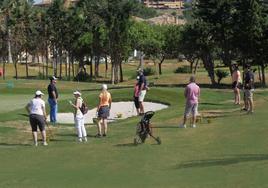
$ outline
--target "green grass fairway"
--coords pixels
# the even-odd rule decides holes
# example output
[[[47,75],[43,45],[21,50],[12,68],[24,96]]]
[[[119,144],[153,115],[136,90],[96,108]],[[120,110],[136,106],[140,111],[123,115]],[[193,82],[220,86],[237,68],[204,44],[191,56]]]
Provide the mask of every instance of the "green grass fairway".
[[[233,93],[229,90],[201,89],[201,96],[200,112],[208,111],[216,117],[205,116],[196,129],[181,129],[177,127],[182,118],[184,107],[183,88],[152,88],[148,93],[146,100],[170,104],[169,108],[156,113],[152,120],[154,127],[154,135],[161,137],[162,145],[157,145],[152,138],[147,139],[145,144],[137,146],[132,145],[135,132],[135,128],[140,118],[135,117],[109,124],[109,130],[108,137],[99,139],[93,137],[96,133],[96,126],[86,125],[90,140],[86,143],[77,143],[73,125],[60,125],[56,128],[53,127],[54,137],[49,143],[48,147],[39,146],[33,147],[30,128],[25,112],[24,107],[34,92],[25,84],[14,88],[14,90],[0,89],[1,104],[0,111],[0,188],[52,188],[56,187],[73,188],[103,187],[120,188],[138,188],[142,187],[155,188],[247,188],[268,187],[268,125],[268,96],[267,91],[256,91],[255,96],[257,108],[252,116],[240,111],[240,107],[232,104]],[[96,84],[74,85],[83,92],[83,97],[86,98],[91,109],[97,104],[97,95],[99,91],[87,90],[100,87]],[[72,111],[67,102],[72,96],[73,88],[62,82],[59,86],[62,96],[59,108],[61,112]],[[114,101],[131,100],[133,89],[114,89],[110,90]],[[47,82],[32,82],[33,86],[47,85]]]

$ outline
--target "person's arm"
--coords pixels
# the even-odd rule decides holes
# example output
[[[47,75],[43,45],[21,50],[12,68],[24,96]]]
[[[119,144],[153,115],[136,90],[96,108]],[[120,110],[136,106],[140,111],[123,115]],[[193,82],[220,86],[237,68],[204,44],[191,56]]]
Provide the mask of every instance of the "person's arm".
[[[109,107],[111,110],[112,99],[110,94],[109,103]]]
[[[187,86],[184,91],[184,97],[187,98]]]
[[[101,103],[101,96],[99,96],[99,102],[97,108],[97,113],[99,111]]]
[[[28,103],[25,108],[26,108],[26,109],[28,113],[29,115],[30,113],[30,105],[31,107],[30,103]]]
[[[52,93],[53,99],[55,102],[56,104],[57,102],[57,100],[56,93],[53,89]]]
[[[42,108],[43,114],[46,121],[47,118],[47,113],[46,115],[45,105],[43,105]]]

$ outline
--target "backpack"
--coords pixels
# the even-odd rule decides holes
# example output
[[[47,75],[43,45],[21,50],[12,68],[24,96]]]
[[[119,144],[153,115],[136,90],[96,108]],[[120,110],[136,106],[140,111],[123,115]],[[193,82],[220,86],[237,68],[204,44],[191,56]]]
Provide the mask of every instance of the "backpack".
[[[88,107],[84,101],[83,100],[81,107],[80,106],[80,111],[81,111],[84,116],[88,111],[89,110]]]

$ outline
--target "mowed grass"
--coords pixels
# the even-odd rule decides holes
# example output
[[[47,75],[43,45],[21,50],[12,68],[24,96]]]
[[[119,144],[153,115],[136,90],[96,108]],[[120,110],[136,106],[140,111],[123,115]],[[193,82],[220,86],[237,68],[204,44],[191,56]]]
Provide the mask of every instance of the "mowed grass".
[[[267,147],[268,139],[267,115],[268,99],[267,91],[257,91],[255,95],[257,107],[253,116],[239,111],[239,107],[232,104],[233,95],[231,91],[225,90],[202,89],[200,111],[209,110],[221,111],[225,116],[216,118],[204,118],[196,129],[177,129],[178,124],[181,120],[184,108],[183,88],[163,88],[152,87],[145,100],[170,104],[169,108],[156,113],[152,120],[154,128],[154,135],[162,137],[162,145],[157,145],[152,138],[147,139],[145,144],[137,146],[133,145],[135,130],[139,117],[135,117],[109,124],[109,133],[107,138],[97,139],[93,137],[96,133],[96,127],[87,124],[89,143],[77,143],[73,125],[63,125],[53,128],[54,138],[50,140],[48,147],[31,147],[32,139],[29,124],[25,116],[24,103],[31,99],[35,88],[46,86],[47,82],[30,82],[27,84],[20,84],[12,90],[4,89],[0,91],[5,99],[0,101],[15,107],[18,101],[23,100],[17,108],[1,107],[0,116],[0,187],[71,187],[183,187],[196,188],[203,187],[207,188],[222,187],[268,187],[268,151]],[[98,91],[93,89],[100,87],[96,84],[80,85],[74,85],[83,91],[83,96],[88,102],[91,109],[97,104]],[[68,86],[67,82],[58,83],[63,95],[59,104],[61,112],[72,111],[67,104],[67,100],[73,97],[72,94],[73,88]],[[133,88],[111,89],[113,101],[132,100]]]

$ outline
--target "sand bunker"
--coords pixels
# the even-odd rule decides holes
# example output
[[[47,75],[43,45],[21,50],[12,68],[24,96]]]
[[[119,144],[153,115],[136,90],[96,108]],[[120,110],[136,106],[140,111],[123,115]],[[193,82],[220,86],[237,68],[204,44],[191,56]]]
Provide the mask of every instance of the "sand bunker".
[[[113,121],[121,119],[125,119],[129,117],[136,116],[136,110],[133,102],[114,102],[113,101],[112,106],[110,113],[109,121]],[[74,120],[73,113],[58,113],[57,118],[59,123],[69,124],[73,124],[74,122]],[[168,108],[168,106],[163,104],[157,103],[148,102],[144,102],[144,105],[145,111],[156,111]],[[85,123],[88,124],[92,124],[93,122],[93,118],[97,117],[96,116],[96,108],[93,109],[88,111],[88,112],[85,116]]]

